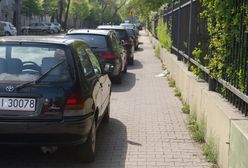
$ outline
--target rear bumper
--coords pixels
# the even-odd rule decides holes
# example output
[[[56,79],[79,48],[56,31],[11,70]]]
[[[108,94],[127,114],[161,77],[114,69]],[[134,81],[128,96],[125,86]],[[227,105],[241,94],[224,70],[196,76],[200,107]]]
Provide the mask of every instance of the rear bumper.
[[[81,144],[86,141],[91,128],[93,119],[93,115],[86,118],[79,117],[71,119],[67,119],[62,121],[56,121],[44,122],[40,121],[34,122],[0,122],[0,144],[4,144],[27,145],[52,145],[56,146],[65,145],[72,145]]]

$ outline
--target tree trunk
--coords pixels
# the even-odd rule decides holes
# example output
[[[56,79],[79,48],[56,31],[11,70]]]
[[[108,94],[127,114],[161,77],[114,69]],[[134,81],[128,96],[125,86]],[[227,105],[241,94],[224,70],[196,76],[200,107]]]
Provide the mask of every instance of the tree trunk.
[[[64,30],[68,29],[67,28],[67,23],[69,11],[70,5],[71,0],[68,0],[66,11],[64,23],[63,28],[64,26]]]
[[[63,1],[65,0],[60,0],[59,3],[59,8],[58,21],[60,23],[62,23],[62,19],[64,8],[64,2]]]

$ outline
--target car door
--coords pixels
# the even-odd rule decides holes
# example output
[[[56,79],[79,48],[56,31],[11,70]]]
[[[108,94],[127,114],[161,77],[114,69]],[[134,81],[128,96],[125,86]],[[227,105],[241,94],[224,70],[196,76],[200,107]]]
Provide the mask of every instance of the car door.
[[[29,32],[36,32],[37,27],[37,23],[33,23],[31,24],[30,24],[29,28]]]
[[[92,64],[86,52],[83,44],[77,43],[77,45],[75,45],[77,54],[79,58],[80,64],[80,66],[79,67],[82,73],[88,82],[90,86],[91,90],[91,94],[93,101],[94,99],[95,107],[98,108],[99,113],[101,113],[101,104],[102,100],[101,93],[101,87],[100,83],[98,79],[99,78],[95,72]],[[86,81],[81,80],[82,84]]]
[[[106,109],[108,105],[110,100],[111,84],[111,83],[107,74],[103,74],[101,69],[100,64],[97,58],[89,48],[85,50],[86,51],[92,63],[93,67],[94,70],[99,79],[98,79],[100,83],[101,99],[101,110],[99,110],[100,116],[103,117],[105,109]]]

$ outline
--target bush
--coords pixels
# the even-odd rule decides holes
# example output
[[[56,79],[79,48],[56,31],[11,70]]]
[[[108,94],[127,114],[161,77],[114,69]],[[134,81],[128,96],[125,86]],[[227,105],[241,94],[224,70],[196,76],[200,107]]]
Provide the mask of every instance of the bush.
[[[158,24],[158,37],[161,47],[167,49],[169,52],[171,49],[172,43],[171,36],[168,30],[167,25],[165,22],[164,24],[162,20],[160,17]]]

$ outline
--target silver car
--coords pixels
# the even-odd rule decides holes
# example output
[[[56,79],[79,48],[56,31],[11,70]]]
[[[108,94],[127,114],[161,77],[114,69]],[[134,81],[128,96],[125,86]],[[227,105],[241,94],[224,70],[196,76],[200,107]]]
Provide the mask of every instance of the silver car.
[[[17,35],[17,31],[15,27],[12,23],[3,21],[0,21],[0,35],[3,36],[13,36]]]

